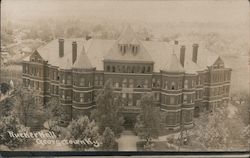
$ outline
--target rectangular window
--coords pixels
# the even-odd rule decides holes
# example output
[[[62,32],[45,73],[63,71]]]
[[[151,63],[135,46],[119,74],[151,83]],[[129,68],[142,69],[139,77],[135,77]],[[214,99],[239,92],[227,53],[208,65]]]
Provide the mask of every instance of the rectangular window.
[[[187,103],[187,95],[185,93],[183,96],[183,103]]]
[[[176,121],[176,116],[175,112],[168,112],[166,118],[166,124],[169,125],[175,125]]]
[[[71,75],[67,75],[67,84],[71,84]]]
[[[61,93],[63,94],[61,94],[63,99],[65,99],[65,90],[61,90]]]
[[[66,99],[71,99],[71,92],[72,91],[68,90],[66,92]]]
[[[126,93],[122,93],[122,98],[126,99]]]
[[[133,94],[129,93],[128,98],[128,105],[131,106],[133,105]]]
[[[83,103],[84,101],[84,93],[80,93],[80,102]]]
[[[174,96],[170,96],[170,104],[175,104],[175,100]]]
[[[80,86],[85,86],[85,80],[86,79],[82,78],[80,80]]]
[[[96,75],[95,80],[95,85],[98,85],[98,77]]]

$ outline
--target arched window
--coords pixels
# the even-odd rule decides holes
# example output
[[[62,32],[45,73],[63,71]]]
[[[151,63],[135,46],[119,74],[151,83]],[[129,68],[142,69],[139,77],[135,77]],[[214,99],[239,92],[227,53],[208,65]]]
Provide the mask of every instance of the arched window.
[[[127,79],[124,79],[122,83],[122,87],[125,88],[127,87]]]
[[[185,80],[184,83],[184,89],[188,89],[188,80]]]
[[[172,82],[171,85],[171,89],[174,90],[175,90],[176,86],[175,88],[175,82]]]
[[[133,79],[130,79],[129,82],[129,88],[133,88],[134,86],[134,84]]]
[[[165,89],[168,89],[168,81],[165,81]]]
[[[148,88],[148,80],[146,79],[144,83],[144,88]]]

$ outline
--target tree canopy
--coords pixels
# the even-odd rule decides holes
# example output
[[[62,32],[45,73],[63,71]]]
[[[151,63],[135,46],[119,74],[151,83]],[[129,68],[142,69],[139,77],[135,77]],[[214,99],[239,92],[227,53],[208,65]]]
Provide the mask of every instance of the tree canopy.
[[[116,148],[115,150],[115,146],[116,144],[114,132],[108,127],[106,127],[104,133],[103,131],[102,140],[102,150],[108,151],[117,150]]]
[[[88,117],[86,116],[82,116],[77,119],[72,121],[69,125],[68,127],[68,131],[67,138],[73,140],[89,140],[92,142],[98,142],[100,138],[99,139],[98,127],[95,122],[96,121],[90,121]],[[75,144],[71,145],[75,148],[78,148],[82,150],[86,150],[90,148],[92,148],[94,147],[90,145],[78,144]]]
[[[113,92],[113,87],[112,89],[111,81],[107,81],[104,86],[104,89],[100,91],[99,95],[97,97],[97,102],[96,100],[97,108],[93,113],[93,120],[94,118],[97,122],[99,127],[99,132],[102,133],[103,133],[106,127],[109,127],[114,133],[117,137],[122,132],[123,128],[122,126],[124,121],[122,115],[121,117],[122,104],[120,96],[116,96]]]
[[[18,147],[30,144],[30,141],[27,139],[19,137],[19,138],[9,136],[8,130],[10,132],[16,133],[23,132],[29,132],[29,129],[20,124],[20,123],[17,117],[13,115],[11,115],[9,116],[1,117],[0,120],[0,144],[7,146],[10,149],[18,148]]]
[[[153,102],[153,98],[152,94],[146,94],[142,96],[141,101],[141,111],[137,119],[137,121],[135,125],[135,131],[137,132],[138,136],[142,138],[142,139],[146,139],[147,142],[154,138],[158,138],[160,131],[160,117],[159,113],[160,113],[159,109],[156,107],[155,106]]]
[[[44,108],[42,104],[38,101],[37,93],[36,92],[32,90],[22,89],[23,90],[19,89],[15,98],[15,115],[17,115],[21,123],[25,126],[31,127],[31,129],[38,128],[39,128],[43,125],[44,119]]]

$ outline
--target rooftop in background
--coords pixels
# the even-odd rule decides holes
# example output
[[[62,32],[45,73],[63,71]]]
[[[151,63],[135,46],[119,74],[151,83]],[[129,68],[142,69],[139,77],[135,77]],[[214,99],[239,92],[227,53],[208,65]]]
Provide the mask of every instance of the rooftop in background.
[[[195,73],[200,70],[203,70],[210,66],[217,60],[219,56],[213,53],[205,51],[202,47],[199,47],[197,63],[192,62],[192,45],[186,45],[184,69],[180,63],[180,49],[181,43],[175,44],[170,44],[165,42],[151,41],[141,41],[137,39],[135,34],[129,25],[117,40],[91,39],[87,40],[83,38],[78,38],[64,39],[64,56],[59,58],[59,48],[58,39],[52,41],[48,43],[48,44],[37,49],[38,52],[44,60],[48,61],[48,65],[49,64],[60,67],[62,69],[70,69],[74,67],[81,68],[89,68],[93,66],[98,70],[103,70],[103,61],[109,60],[123,62],[129,62],[133,61],[138,62],[147,62],[154,63],[154,72],[160,72],[160,70],[179,71],[183,71],[183,68],[186,73]],[[138,53],[134,56],[132,53],[128,53],[122,54],[119,50],[118,44],[135,44],[140,46]],[[77,53],[78,53],[76,61],[73,67],[72,58],[72,44],[73,40],[77,42]],[[28,56],[25,60],[29,60]]]

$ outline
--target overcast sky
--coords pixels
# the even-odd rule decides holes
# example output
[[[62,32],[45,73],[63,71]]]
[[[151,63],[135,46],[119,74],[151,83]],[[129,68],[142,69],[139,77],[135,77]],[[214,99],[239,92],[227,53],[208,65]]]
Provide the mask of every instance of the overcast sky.
[[[91,17],[111,19],[117,19],[123,21],[138,20],[151,23],[158,22],[203,22],[231,24],[248,24],[249,17],[248,16],[249,2],[246,0],[220,0],[216,1],[210,0],[198,0],[152,1],[110,1],[95,1],[73,0],[2,0],[2,7],[1,5],[2,14],[1,15],[10,19],[18,19],[23,18],[27,20],[35,18],[46,17],[54,18],[61,17],[71,17],[73,16],[81,18]]]

